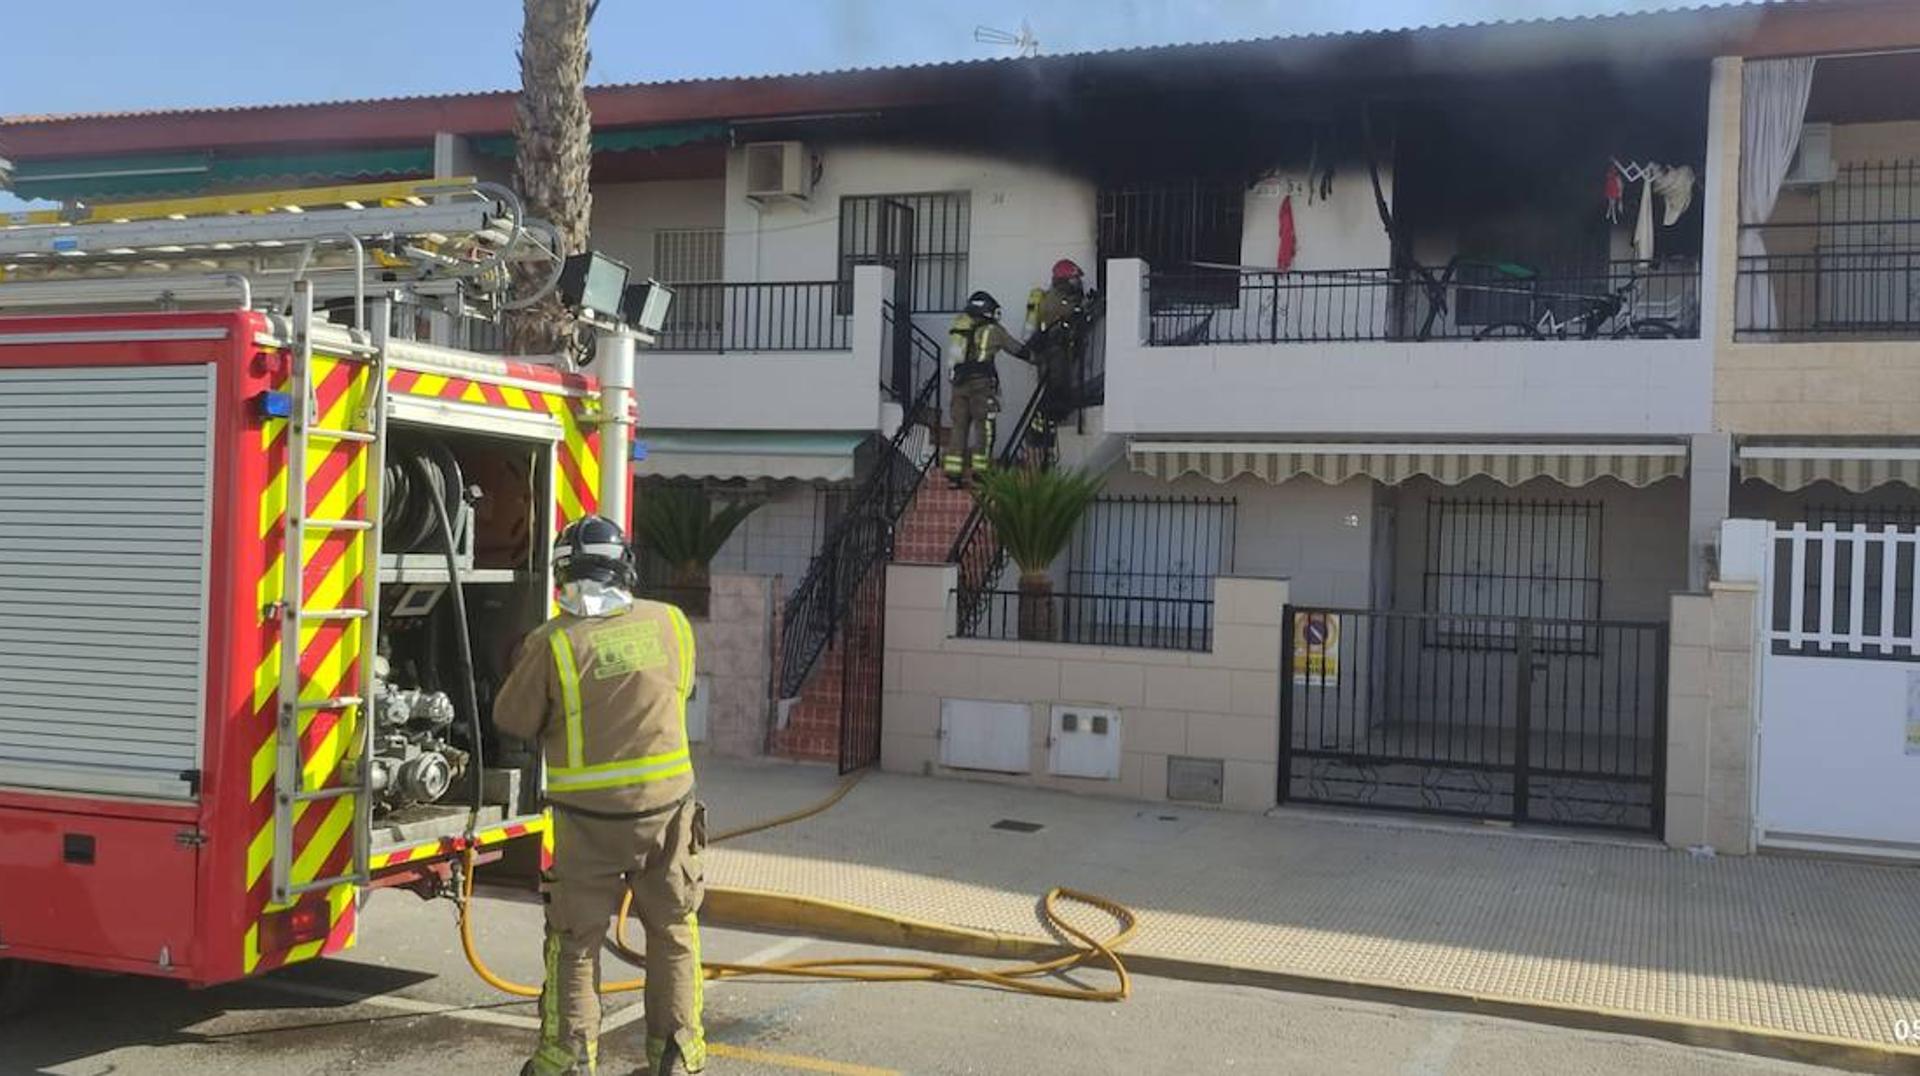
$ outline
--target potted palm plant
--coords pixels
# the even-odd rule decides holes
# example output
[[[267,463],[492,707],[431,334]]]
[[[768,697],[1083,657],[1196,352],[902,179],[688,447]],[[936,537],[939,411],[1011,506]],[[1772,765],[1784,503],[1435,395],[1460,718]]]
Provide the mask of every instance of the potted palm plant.
[[[1077,470],[1048,470],[1020,467],[988,473],[979,480],[976,496],[999,544],[1019,568],[1019,639],[1049,641],[1057,636],[1053,614],[1051,566],[1066,549],[1078,524],[1104,484],[1100,478]]]
[[[643,490],[635,506],[635,528],[645,555],[666,568],[667,580],[656,592],[682,606],[688,614],[706,616],[710,581],[710,562],[742,522],[759,506],[757,501],[740,500],[723,502],[717,506],[700,487],[672,485]]]

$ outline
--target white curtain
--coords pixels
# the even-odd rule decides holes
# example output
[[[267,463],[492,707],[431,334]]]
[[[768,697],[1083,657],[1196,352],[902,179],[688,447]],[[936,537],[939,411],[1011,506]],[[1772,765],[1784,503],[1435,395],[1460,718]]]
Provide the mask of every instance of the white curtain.
[[[1813,57],[1747,61],[1743,66],[1741,159],[1738,251],[1743,259],[1763,257],[1767,249],[1759,226],[1769,221],[1801,135],[1815,67]],[[1743,261],[1740,267],[1758,270],[1748,275],[1740,300],[1748,306],[1740,323],[1763,329],[1775,327],[1773,288],[1764,261]]]

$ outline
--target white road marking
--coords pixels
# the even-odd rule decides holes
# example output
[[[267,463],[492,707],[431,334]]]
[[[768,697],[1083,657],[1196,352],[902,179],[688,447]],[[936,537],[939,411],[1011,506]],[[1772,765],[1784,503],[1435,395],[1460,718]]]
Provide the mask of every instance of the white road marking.
[[[469,1022],[537,1031],[540,1023],[536,1018],[493,1010],[444,1005],[396,995],[366,995],[358,992],[311,984],[262,979],[252,985],[285,993],[322,1000],[364,1005],[423,1015],[441,1016]]]

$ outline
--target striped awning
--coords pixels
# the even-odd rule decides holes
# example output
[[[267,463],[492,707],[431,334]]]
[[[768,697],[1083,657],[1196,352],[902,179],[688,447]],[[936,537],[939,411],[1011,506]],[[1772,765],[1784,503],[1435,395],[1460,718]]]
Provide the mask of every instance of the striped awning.
[[[1392,485],[1420,476],[1451,486],[1482,476],[1510,486],[1545,477],[1568,486],[1582,486],[1601,478],[1612,478],[1639,488],[1686,473],[1687,450],[1680,444],[1523,444],[1186,442],[1140,440],[1128,446],[1133,471],[1171,481],[1192,473],[1223,484],[1245,474],[1276,483],[1303,476],[1334,485],[1361,476]]]
[[[1854,493],[1864,492],[1881,485],[1897,483],[1920,489],[1920,446],[1749,444],[1738,449],[1738,465],[1742,479],[1757,479],[1784,491],[1796,491],[1824,480]]]
[[[633,470],[635,477],[800,480],[833,482],[851,480],[856,474],[856,451],[872,434],[859,432],[811,431],[654,431],[636,433]]]

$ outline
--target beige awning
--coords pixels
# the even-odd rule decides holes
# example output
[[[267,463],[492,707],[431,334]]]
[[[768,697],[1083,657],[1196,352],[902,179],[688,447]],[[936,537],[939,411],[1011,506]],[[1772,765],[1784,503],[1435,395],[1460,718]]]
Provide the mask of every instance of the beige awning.
[[[1428,443],[1284,443],[1139,440],[1128,446],[1133,470],[1169,481],[1191,474],[1222,483],[1247,474],[1275,483],[1303,476],[1334,485],[1359,476],[1394,485],[1420,475],[1450,486],[1483,476],[1512,487],[1536,478],[1548,478],[1568,486],[1582,486],[1601,478],[1612,478],[1637,488],[1686,473],[1687,449],[1680,444],[1480,444]]]
[[[1812,445],[1766,444],[1741,446],[1738,451],[1739,472],[1744,479],[1757,479],[1784,491],[1796,491],[1823,480],[1852,492],[1862,492],[1893,482],[1920,489],[1920,447],[1856,445]]]
[[[870,434],[855,432],[765,431],[642,431],[635,436],[633,473],[636,477],[795,480],[834,482],[852,480],[856,471],[855,451]]]

